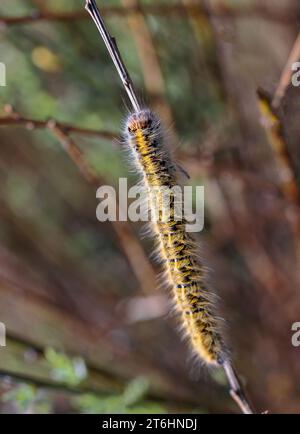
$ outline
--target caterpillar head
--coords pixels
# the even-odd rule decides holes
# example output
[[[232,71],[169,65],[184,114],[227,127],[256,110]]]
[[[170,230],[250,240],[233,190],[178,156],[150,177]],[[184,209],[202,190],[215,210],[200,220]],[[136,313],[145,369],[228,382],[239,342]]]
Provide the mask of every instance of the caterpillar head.
[[[148,109],[144,109],[142,110],[134,113],[130,115],[126,123],[126,129],[129,134],[134,134],[139,131],[145,132],[145,133],[154,131],[153,130],[153,128],[156,129],[158,125],[158,120],[154,114]]]

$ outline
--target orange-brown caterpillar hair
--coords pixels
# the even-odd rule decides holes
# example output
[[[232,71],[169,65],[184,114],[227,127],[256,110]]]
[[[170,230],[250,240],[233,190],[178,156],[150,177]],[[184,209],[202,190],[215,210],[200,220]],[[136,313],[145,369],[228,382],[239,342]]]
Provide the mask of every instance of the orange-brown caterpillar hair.
[[[153,224],[153,231],[157,240],[157,249],[159,256],[163,263],[168,284],[172,289],[176,307],[180,314],[185,332],[189,339],[195,352],[205,361],[210,364],[221,364],[224,359],[224,345],[219,330],[218,320],[215,313],[212,294],[207,290],[204,280],[204,268],[199,259],[195,242],[187,231],[185,221],[176,219],[174,207],[174,201],[171,200],[168,221],[157,219]],[[154,205],[153,189],[160,187],[167,187],[171,189],[178,184],[176,177],[176,172],[169,153],[165,147],[159,119],[148,108],[131,114],[126,123],[125,137],[134,158],[135,164],[142,177],[142,183],[149,193],[150,207]],[[165,202],[160,199],[158,212],[163,213]]]

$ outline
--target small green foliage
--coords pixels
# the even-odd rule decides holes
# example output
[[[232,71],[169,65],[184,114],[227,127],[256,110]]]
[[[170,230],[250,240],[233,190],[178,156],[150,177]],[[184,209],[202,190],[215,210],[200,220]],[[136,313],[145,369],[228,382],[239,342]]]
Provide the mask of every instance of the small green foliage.
[[[142,377],[138,377],[129,383],[125,389],[121,397],[126,407],[129,407],[135,404],[141,400],[145,395],[149,388],[149,382],[146,378]]]
[[[223,386],[227,385],[227,378],[225,373],[223,369],[221,368],[216,369],[212,370],[211,375],[214,380],[220,385]]]
[[[100,398],[90,394],[83,395],[76,399],[75,405],[77,406],[79,411],[83,413],[104,414],[119,414],[142,413],[166,413],[165,409],[156,403],[142,401],[148,389],[149,385],[148,380],[142,377],[139,377],[130,382],[122,394],[118,395],[105,397],[106,396],[100,397]]]
[[[51,409],[50,403],[43,398],[43,393],[34,386],[27,384],[22,384],[15,387],[11,390],[2,396],[2,401],[7,403],[11,403],[16,406],[18,413],[26,413],[45,414],[50,413]]]
[[[75,386],[82,382],[86,378],[88,373],[87,370],[86,365],[83,359],[79,357],[71,358],[64,354],[56,351],[52,348],[47,348],[45,351],[45,357],[51,366],[51,372],[53,379],[67,384],[71,386]]]
[[[15,403],[20,411],[21,412],[26,412],[35,400],[37,396],[37,389],[33,386],[27,384],[23,384],[21,385],[16,387],[11,390],[5,394],[2,398],[3,402],[15,402]]]

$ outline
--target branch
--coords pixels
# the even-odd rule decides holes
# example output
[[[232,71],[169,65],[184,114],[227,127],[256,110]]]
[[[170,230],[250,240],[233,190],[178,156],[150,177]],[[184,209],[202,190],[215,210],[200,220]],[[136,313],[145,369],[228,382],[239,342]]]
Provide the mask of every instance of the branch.
[[[147,94],[153,99],[153,109],[161,114],[164,121],[165,125],[169,125],[170,142],[177,143],[179,140],[174,126],[175,124],[174,118],[170,104],[168,102],[166,85],[162,69],[155,45],[155,41],[153,37],[147,20],[144,14],[144,9],[142,9],[140,0],[121,0],[126,10],[133,8],[137,9],[136,13],[128,16],[128,24],[132,32],[133,37],[135,41],[142,69]]]
[[[45,129],[49,127],[49,120],[45,121],[30,119],[23,117],[14,111],[10,105],[6,105],[4,109],[8,116],[0,118],[0,126],[7,126],[11,125],[22,126],[29,130],[40,129]],[[119,134],[102,130],[95,130],[77,127],[72,125],[55,121],[56,125],[67,134],[72,133],[88,136],[97,137],[105,139],[111,140],[117,137]]]
[[[282,122],[276,111],[272,106],[270,97],[266,92],[261,89],[259,89],[257,93],[262,125],[266,132],[267,137],[275,156],[277,163],[280,181],[280,187],[283,194],[289,201],[297,205],[300,203],[300,193],[297,181],[296,169],[285,138]]]
[[[92,395],[102,400],[108,397],[115,396],[120,396],[122,389],[118,392],[110,393],[106,393],[96,390],[93,388],[78,386],[71,386],[64,383],[60,383],[49,380],[41,380],[29,375],[23,374],[18,374],[11,372],[8,370],[0,370],[0,379],[4,380],[8,378],[16,385],[25,383],[48,391],[65,393],[74,397],[80,396],[85,394]],[[170,414],[183,413],[195,413],[197,407],[188,402],[172,400],[165,398],[157,397],[150,392],[146,394],[145,398],[142,402],[146,404],[153,404],[153,400],[158,405],[165,407]],[[124,383],[123,390],[127,387]]]
[[[79,394],[90,393],[97,396],[103,397],[103,393],[89,388],[83,387],[70,386],[64,383],[58,383],[51,380],[45,380],[39,379],[29,375],[22,373],[17,373],[13,372],[9,370],[0,370],[0,379],[4,380],[8,378],[15,380],[13,382],[30,384],[37,387],[45,389],[56,390],[64,392],[70,394],[74,394],[78,395]]]
[[[86,133],[87,130],[60,123],[53,119],[46,121],[40,121],[24,118],[9,105],[5,105],[5,110],[9,115],[8,117],[0,118],[0,126],[11,125],[23,125],[32,130],[36,128],[41,128],[50,130],[60,143],[64,149],[78,168],[83,177],[96,188],[106,183],[104,179],[98,175],[85,158],[83,153],[72,138],[69,136],[68,132]],[[117,221],[111,221],[121,246],[142,290],[146,293],[152,292],[155,282],[155,273],[141,245],[128,221],[123,222]],[[99,131],[92,131],[93,136],[103,137],[103,132]],[[105,138],[112,137],[112,134],[105,132]],[[118,205],[117,207],[117,213],[119,213]]]
[[[273,106],[270,96],[260,88],[257,93],[258,97],[258,105],[260,110],[262,127],[264,127],[267,138],[274,155],[277,166],[279,178],[279,185],[283,196],[293,207],[288,211],[286,208],[286,217],[290,224],[294,234],[296,254],[300,262],[300,217],[299,213],[300,197],[300,190],[297,178],[297,171],[285,136],[283,123],[276,110],[274,105],[279,105],[287,87],[286,82],[289,71],[283,76],[279,90],[273,99]],[[300,35],[299,37],[299,48],[300,50]]]
[[[230,6],[221,1],[217,3],[215,1],[211,13],[214,17],[227,18],[251,18],[260,17],[267,20],[283,23],[297,22],[299,18],[299,11],[296,9],[287,11],[282,8],[270,9],[260,4],[253,6]],[[100,9],[103,16],[118,16],[122,17],[134,14],[140,12],[150,15],[169,18],[172,17],[182,18],[188,9],[190,13],[197,13],[198,7],[197,3],[186,6],[180,3],[171,5],[163,4],[139,6],[133,6],[125,8],[117,6],[104,6]],[[87,19],[87,13],[81,10],[69,12],[62,12],[42,11],[36,10],[30,14],[23,16],[16,17],[4,16],[0,16],[0,24],[9,25],[16,25],[25,24],[43,21],[53,21],[64,22]]]
[[[87,181],[92,184],[97,188],[102,184],[104,180],[99,177],[94,170],[89,164],[85,158],[82,152],[75,143],[74,141],[62,127],[53,119],[52,119],[47,122],[46,126],[53,134],[58,140],[64,149],[78,168],[80,172]]]
[[[242,384],[239,379],[238,375],[230,361],[226,360],[223,364],[223,367],[228,379],[231,389],[230,394],[234,400],[240,408],[244,414],[254,414],[255,412],[249,400],[246,395]]]
[[[9,333],[7,336],[7,344],[5,350],[5,354],[1,357],[0,366],[0,379],[7,377],[16,381],[28,383],[38,387],[49,389],[64,391],[66,393],[77,394],[90,393],[98,395],[118,393],[123,390],[125,383],[120,377],[108,371],[96,368],[87,364],[87,369],[88,375],[79,385],[71,385],[64,382],[53,379],[51,375],[51,367],[47,362],[44,356],[44,348],[23,339],[19,339]],[[33,354],[30,363],[24,363],[24,356],[27,353]]]
[[[55,380],[51,375],[51,367],[44,357],[44,348],[32,342],[17,338],[9,333],[7,336],[7,344],[4,355],[0,360],[0,380],[9,378],[10,381],[17,384],[22,383],[30,384],[36,387],[51,391],[63,392],[70,395],[81,395],[87,393],[97,397],[102,398],[107,396],[118,395],[122,392],[132,377],[132,375],[121,376],[90,364],[86,362],[87,368],[87,377],[77,385],[70,385],[65,382]],[[150,387],[145,396],[145,401],[155,402],[166,407],[171,413],[187,413],[194,412],[197,407],[197,402],[192,402],[186,397],[179,399],[169,393],[164,394],[160,393],[160,389],[153,389]],[[24,364],[24,355],[30,353],[32,356],[30,362]],[[74,351],[65,353],[73,358]],[[138,374],[134,372],[133,377]]]

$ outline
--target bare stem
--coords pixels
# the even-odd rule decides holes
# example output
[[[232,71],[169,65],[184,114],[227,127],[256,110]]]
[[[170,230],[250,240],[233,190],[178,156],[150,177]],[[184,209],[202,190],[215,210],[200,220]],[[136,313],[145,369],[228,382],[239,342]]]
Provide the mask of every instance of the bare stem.
[[[30,119],[22,116],[18,113],[14,111],[11,105],[7,104],[4,108],[4,112],[8,115],[4,117],[0,117],[0,126],[10,126],[8,125],[23,126],[29,130],[38,129],[44,129],[48,127],[48,121],[38,120],[34,119]],[[84,128],[61,122],[55,121],[56,125],[61,129],[67,133],[73,133],[86,136],[95,137],[112,140],[118,136],[118,133],[114,133],[109,131],[101,130],[95,130]]]
[[[86,0],[86,9],[90,14],[96,26],[99,31],[109,53],[111,57],[125,89],[135,111],[140,111],[140,104],[138,99],[129,73],[126,68],[121,55],[118,48],[115,38],[111,36],[106,26],[94,0]]]
[[[230,394],[231,396],[240,408],[244,414],[254,414],[255,412],[247,397],[242,384],[232,364],[229,360],[225,360],[222,365],[227,376],[230,386]]]

